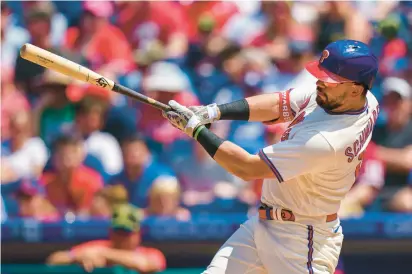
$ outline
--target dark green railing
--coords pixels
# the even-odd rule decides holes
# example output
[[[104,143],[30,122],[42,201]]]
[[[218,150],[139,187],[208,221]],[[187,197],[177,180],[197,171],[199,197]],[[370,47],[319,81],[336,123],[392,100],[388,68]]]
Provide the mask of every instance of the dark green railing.
[[[5,265],[1,265],[1,273],[4,274],[82,274],[87,273],[81,267],[76,265],[62,266],[52,266],[37,264],[7,264]],[[138,272],[132,271],[119,266],[115,266],[110,268],[100,268],[96,269],[91,273],[96,274],[138,274]],[[188,269],[169,269],[159,273],[162,274],[199,274],[204,270],[202,269],[186,268]]]

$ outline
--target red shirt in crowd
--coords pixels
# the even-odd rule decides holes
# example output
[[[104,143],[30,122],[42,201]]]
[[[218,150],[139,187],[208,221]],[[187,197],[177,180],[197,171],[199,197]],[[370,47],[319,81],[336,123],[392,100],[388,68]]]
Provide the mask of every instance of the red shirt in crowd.
[[[188,23],[182,10],[180,5],[172,2],[154,1],[152,2],[125,2],[118,5],[118,15],[116,23],[125,34],[131,44],[133,49],[145,49],[148,43],[157,40],[161,41],[163,44],[167,44],[171,36],[175,34],[182,34],[187,36],[188,30]]]
[[[135,251],[135,252],[141,256],[145,256],[149,261],[154,262],[155,262],[157,266],[158,264],[162,270],[166,269],[166,261],[165,257],[162,252],[157,249],[148,247],[138,246]],[[80,244],[71,248],[71,252],[78,252],[83,249],[87,248],[96,247],[111,248],[112,244],[110,240],[93,240],[95,241],[91,241],[84,243]]]
[[[103,187],[103,180],[100,174],[90,168],[83,166],[76,168],[71,175],[68,183],[62,182],[57,173],[53,171],[44,173],[40,178],[40,182],[44,185],[47,199],[61,212],[65,212],[68,208],[77,211],[88,209],[90,208],[93,197],[97,191]]]
[[[102,66],[114,62],[122,62],[122,66],[124,66],[126,71],[130,70],[134,68],[132,52],[131,48],[123,32],[118,28],[108,23],[102,23],[101,27],[94,34],[90,39],[84,48],[79,49],[77,44],[80,37],[80,31],[78,27],[72,27],[67,30],[65,38],[65,47],[74,51],[80,51],[91,64],[92,69],[98,69]]]
[[[214,31],[219,32],[229,19],[234,15],[239,12],[237,5],[231,2],[223,1],[196,1],[189,4],[181,3],[183,9],[187,19],[189,31],[189,40],[195,40],[198,34],[198,25],[199,21],[203,16],[211,18],[215,22]]]
[[[371,186],[379,190],[384,186],[385,170],[385,166],[383,162],[376,157],[376,143],[370,142],[367,147],[362,156],[363,158],[362,163],[360,167],[359,172],[357,179],[357,183],[366,184]]]

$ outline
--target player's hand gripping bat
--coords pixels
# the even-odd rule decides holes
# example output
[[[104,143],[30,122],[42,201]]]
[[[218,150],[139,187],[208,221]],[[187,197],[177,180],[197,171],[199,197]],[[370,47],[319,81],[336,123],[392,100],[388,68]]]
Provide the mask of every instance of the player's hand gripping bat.
[[[72,78],[98,86],[108,90],[120,93],[152,106],[163,111],[167,111],[171,110],[171,107],[167,105],[128,88],[116,83],[113,81],[93,71],[67,59],[43,49],[28,43],[25,43],[20,50],[20,56],[24,59],[32,62],[49,69],[56,71]]]

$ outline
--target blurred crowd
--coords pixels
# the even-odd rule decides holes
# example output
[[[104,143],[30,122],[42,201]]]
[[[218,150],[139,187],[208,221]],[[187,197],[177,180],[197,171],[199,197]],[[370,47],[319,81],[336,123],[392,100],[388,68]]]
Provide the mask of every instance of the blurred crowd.
[[[27,41],[92,69],[124,85],[165,103],[173,99],[185,105],[224,103],[261,93],[276,92],[299,86],[311,86],[315,80],[304,69],[305,63],[316,58],[327,44],[337,39],[356,39],[369,44],[380,61],[380,71],[371,90],[380,101],[381,113],[356,183],[342,205],[341,216],[361,215],[365,211],[385,211],[412,212],[412,2],[400,1],[309,2],[305,1],[272,2],[176,1],[165,2],[91,1],[31,1],[23,2],[1,1],[1,180],[2,220],[15,217],[32,217],[45,222],[71,216],[82,218],[110,218],[114,203],[129,203],[143,210],[144,215],[189,220],[194,213],[251,212],[259,202],[261,181],[245,182],[231,175],[217,165],[201,147],[169,124],[157,110],[116,93],[75,81],[29,62],[19,56],[19,48]],[[268,125],[238,121],[221,121],[211,127],[220,137],[233,141],[252,153],[265,146],[279,141],[287,124]]]

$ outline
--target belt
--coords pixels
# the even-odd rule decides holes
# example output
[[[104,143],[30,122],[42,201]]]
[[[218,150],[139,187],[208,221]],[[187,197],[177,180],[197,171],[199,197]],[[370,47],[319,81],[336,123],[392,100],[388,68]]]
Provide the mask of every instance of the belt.
[[[290,221],[294,222],[296,218],[293,212],[289,210],[280,208],[273,208],[266,205],[261,205],[259,208],[259,218],[267,220],[273,220]],[[326,222],[331,222],[336,220],[338,216],[337,213],[333,213],[335,214],[326,215]]]

